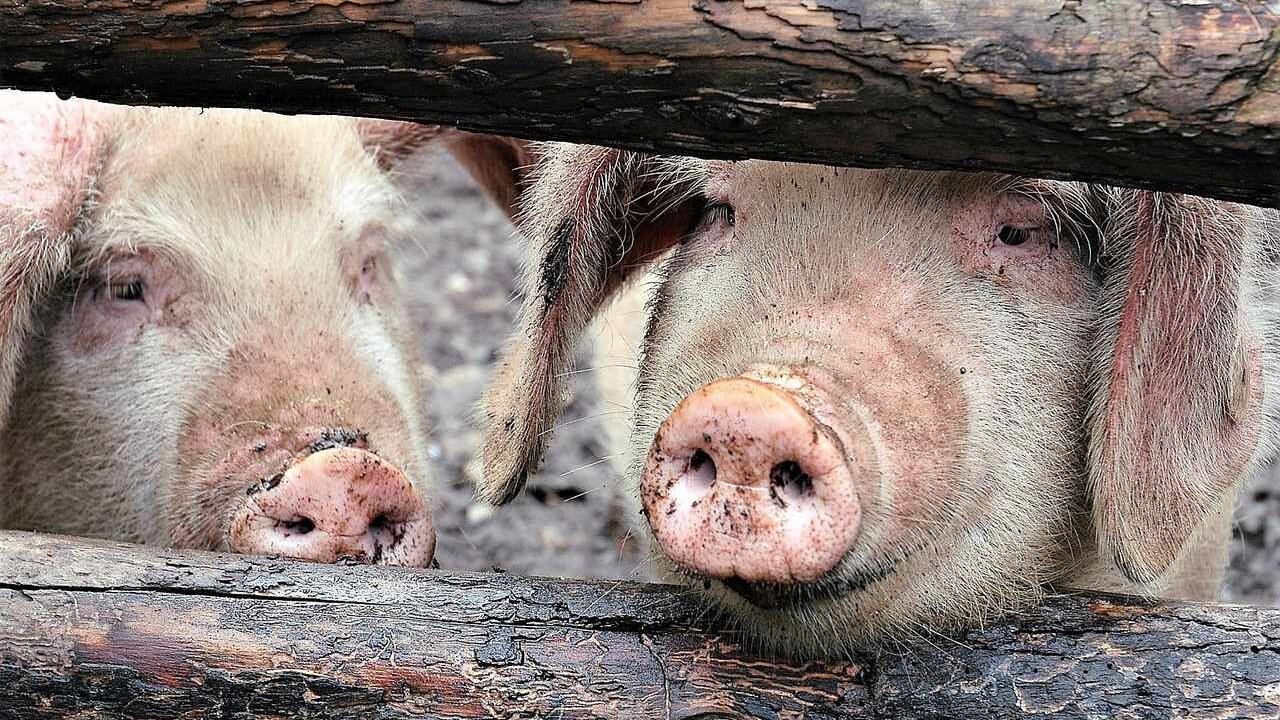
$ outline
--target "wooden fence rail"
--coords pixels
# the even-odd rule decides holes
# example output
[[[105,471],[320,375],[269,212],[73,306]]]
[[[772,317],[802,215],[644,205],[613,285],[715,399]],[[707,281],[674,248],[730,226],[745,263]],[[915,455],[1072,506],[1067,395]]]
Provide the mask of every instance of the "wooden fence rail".
[[[0,0],[0,87],[51,90],[113,102],[256,107],[277,111],[369,115],[455,123],[476,130],[720,157],[754,157],[840,164],[995,170],[1176,190],[1270,205],[1280,204],[1280,4],[1255,0],[977,0],[923,3],[875,0]]]
[[[915,718],[1018,718],[1043,714],[1059,718],[1280,718],[1280,609],[1150,602],[1115,596],[1064,594],[1008,623],[896,652],[844,660],[795,663],[749,651],[734,633],[707,621],[693,599],[670,586],[307,564],[264,558],[156,550],[119,544],[10,532],[0,534],[0,717],[263,718],[837,718],[909,720]]]

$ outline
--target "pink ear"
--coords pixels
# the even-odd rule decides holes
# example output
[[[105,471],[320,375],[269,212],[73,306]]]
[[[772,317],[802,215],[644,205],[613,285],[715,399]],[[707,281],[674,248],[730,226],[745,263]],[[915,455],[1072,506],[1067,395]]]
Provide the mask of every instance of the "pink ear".
[[[357,129],[365,147],[375,154],[379,164],[384,169],[391,169],[398,163],[434,140],[451,131],[439,126],[408,122],[362,118],[357,120]]]
[[[1105,252],[1119,258],[1105,285],[1096,359],[1098,372],[1094,412],[1091,420],[1090,477],[1099,546],[1131,580],[1153,582],[1171,566],[1189,537],[1238,485],[1249,469],[1261,438],[1263,419],[1260,339],[1247,311],[1260,219],[1257,209],[1187,196],[1125,191],[1115,196]]]
[[[34,307],[57,279],[70,261],[72,234],[99,165],[103,145],[100,121],[106,107],[78,101],[60,101],[54,95],[0,91],[0,428],[6,421],[18,366],[30,331]]]
[[[520,226],[533,251],[525,276],[525,295],[519,326],[506,347],[481,406],[488,423],[482,452],[483,478],[476,483],[478,496],[500,505],[515,498],[539,462],[563,405],[573,349],[589,322],[625,283],[682,238],[696,214],[685,188],[677,183],[659,184],[655,178],[655,158],[627,151],[598,147],[560,144],[544,146],[535,183],[528,190]]]

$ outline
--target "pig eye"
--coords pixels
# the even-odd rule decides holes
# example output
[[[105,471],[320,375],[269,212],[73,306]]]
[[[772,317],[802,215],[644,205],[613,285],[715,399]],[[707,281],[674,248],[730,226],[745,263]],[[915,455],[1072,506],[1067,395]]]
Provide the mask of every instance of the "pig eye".
[[[1021,228],[1010,226],[1002,226],[998,232],[997,236],[1001,243],[1010,246],[1016,246],[1021,245],[1030,240],[1033,228]]]
[[[382,281],[380,268],[381,260],[378,254],[366,256],[359,266],[359,271],[352,280],[354,293],[360,303],[373,305],[377,288]]]
[[[723,223],[733,228],[733,222],[736,218],[736,214],[733,210],[733,206],[724,202],[712,202],[703,212],[703,217],[711,222]]]
[[[108,292],[110,297],[115,300],[126,301],[141,301],[144,296],[144,288],[142,280],[134,280],[127,282],[110,282],[108,285]]]
[[[735,223],[736,215],[734,208],[730,204],[719,202],[709,202],[704,208],[698,225],[704,228],[717,224],[722,224],[728,227],[733,227]]]

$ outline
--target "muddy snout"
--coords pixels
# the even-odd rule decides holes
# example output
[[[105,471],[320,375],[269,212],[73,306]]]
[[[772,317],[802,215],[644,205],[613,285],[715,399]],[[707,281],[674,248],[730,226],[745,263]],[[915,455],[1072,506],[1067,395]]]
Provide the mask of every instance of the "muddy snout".
[[[713,381],[687,396],[661,426],[650,449],[641,483],[642,500],[655,537],[668,557],[682,568],[715,579],[780,584],[813,582],[832,570],[851,548],[859,532],[861,514],[852,471],[838,439],[803,406],[791,389],[741,376]]]
[[[352,559],[368,563],[407,566],[427,566],[433,560],[435,533],[430,511],[425,500],[402,471],[366,449],[342,447],[318,451],[293,464],[285,472],[250,488],[243,506],[235,513],[230,526],[231,549],[238,553],[278,555],[319,562]]]

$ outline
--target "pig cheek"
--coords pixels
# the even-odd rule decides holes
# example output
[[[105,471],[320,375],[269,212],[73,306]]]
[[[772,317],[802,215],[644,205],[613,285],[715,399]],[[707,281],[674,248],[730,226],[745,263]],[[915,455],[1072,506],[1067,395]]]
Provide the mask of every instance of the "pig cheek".
[[[256,482],[269,477],[288,464],[292,457],[280,432],[274,429],[266,432],[256,423],[248,425],[223,422],[221,418],[196,418],[187,425],[179,440],[179,456],[185,460],[175,480],[168,508],[170,541],[177,547],[208,549],[225,549],[230,518],[241,505]]]
[[[921,534],[937,535],[940,527],[966,524],[982,516],[990,505],[990,489],[968,479],[973,472],[964,462],[970,440],[970,406],[967,389],[974,384],[976,362],[964,362],[965,375],[927,348],[943,348],[942,338],[929,338],[930,333],[922,328],[914,343],[895,339],[884,356],[867,358],[864,368],[868,381],[860,392],[873,414],[884,482],[880,498],[886,510],[884,541],[895,546]]]
[[[128,305],[111,308],[103,305],[101,300],[90,295],[76,299],[72,311],[71,348],[78,354],[89,354],[95,351],[125,347],[138,342],[148,326],[182,330],[187,329],[202,307],[201,299],[189,293],[166,293],[157,287],[151,294],[159,300],[157,307],[138,301],[136,308]],[[171,333],[164,335],[170,346],[181,346],[179,335]]]
[[[137,342],[146,328],[148,318],[144,307],[138,312],[112,313],[98,306],[93,298],[81,298],[76,301],[71,314],[72,330],[70,334],[70,347],[77,355],[87,355],[99,350],[103,350],[125,346]]]
[[[183,293],[172,297],[166,300],[153,319],[158,325],[179,330],[186,330],[191,324],[203,306],[200,298],[188,293]]]

